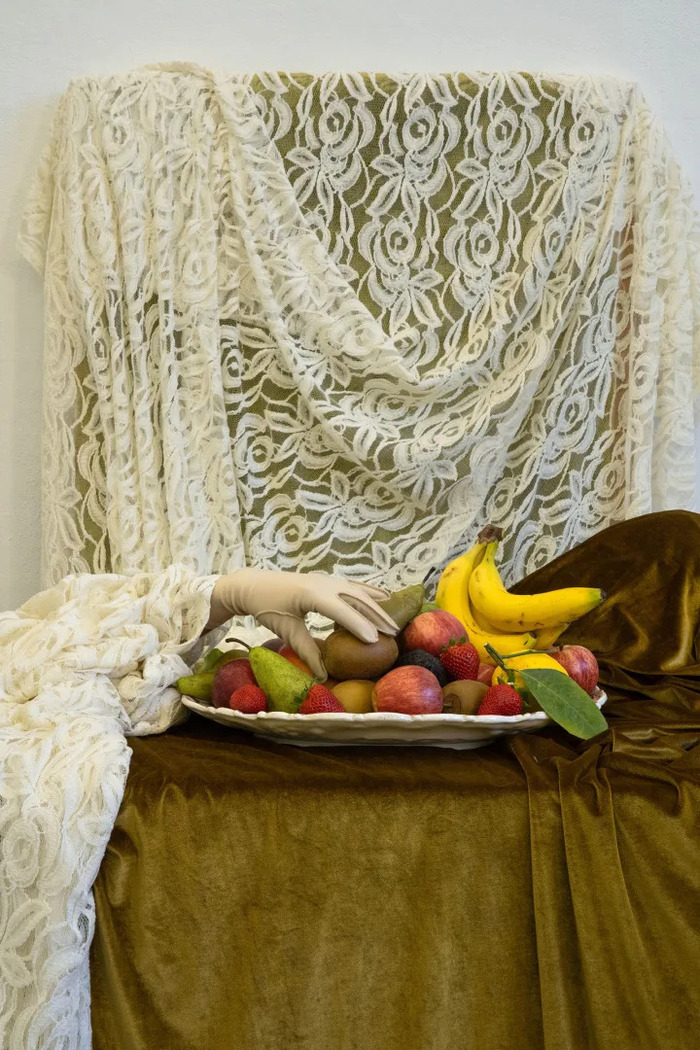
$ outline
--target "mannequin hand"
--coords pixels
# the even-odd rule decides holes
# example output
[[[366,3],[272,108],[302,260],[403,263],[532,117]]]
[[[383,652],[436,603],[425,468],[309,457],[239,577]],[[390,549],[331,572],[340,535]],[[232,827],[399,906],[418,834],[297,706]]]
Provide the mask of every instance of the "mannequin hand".
[[[307,612],[315,611],[335,621],[363,641],[370,643],[377,641],[378,631],[395,637],[400,628],[376,603],[389,597],[389,592],[365,583],[357,583],[322,572],[296,573],[244,568],[218,578],[212,593],[210,618],[206,629],[211,630],[236,615],[252,615],[286,642],[310,668],[315,677],[325,680],[327,675],[317,647],[306,627],[304,618]]]

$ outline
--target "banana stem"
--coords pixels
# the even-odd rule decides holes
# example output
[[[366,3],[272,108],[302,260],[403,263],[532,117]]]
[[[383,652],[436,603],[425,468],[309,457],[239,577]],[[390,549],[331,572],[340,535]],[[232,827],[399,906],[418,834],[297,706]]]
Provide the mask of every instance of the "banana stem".
[[[479,543],[500,542],[503,536],[503,528],[491,524],[487,524],[478,534],[477,541]]]

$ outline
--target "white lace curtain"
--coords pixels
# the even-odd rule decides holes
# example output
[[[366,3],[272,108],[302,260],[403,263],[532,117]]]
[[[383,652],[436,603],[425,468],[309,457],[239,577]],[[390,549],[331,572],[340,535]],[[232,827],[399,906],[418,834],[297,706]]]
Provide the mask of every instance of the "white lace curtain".
[[[695,469],[693,390],[700,391],[698,339],[698,237],[690,190],[636,86],[605,78],[549,78],[511,74],[431,76],[223,76],[185,64],[73,81],[59,104],[51,139],[24,218],[21,249],[44,274],[46,323],[43,511],[45,580],[50,584],[68,573],[157,571],[176,561],[201,574],[245,565],[326,570],[396,586],[413,582],[468,542],[489,519],[506,527],[506,576],[515,579],[612,522],[656,509],[693,506]]]

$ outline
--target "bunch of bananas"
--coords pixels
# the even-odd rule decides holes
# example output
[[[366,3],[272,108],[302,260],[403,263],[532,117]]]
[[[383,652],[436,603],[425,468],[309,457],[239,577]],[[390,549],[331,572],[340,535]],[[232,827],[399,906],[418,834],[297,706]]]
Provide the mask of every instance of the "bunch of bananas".
[[[477,648],[481,662],[494,664],[494,659],[487,653],[486,644],[490,645],[501,655],[518,653],[532,649],[540,650],[549,648],[570,623],[596,607],[606,597],[600,589],[591,587],[572,587],[527,595],[515,595],[508,592],[502,582],[494,558],[502,533],[497,527],[488,526],[480,533],[475,545],[446,566],[438,583],[435,602],[438,607],[454,615],[465,627],[471,643]]]

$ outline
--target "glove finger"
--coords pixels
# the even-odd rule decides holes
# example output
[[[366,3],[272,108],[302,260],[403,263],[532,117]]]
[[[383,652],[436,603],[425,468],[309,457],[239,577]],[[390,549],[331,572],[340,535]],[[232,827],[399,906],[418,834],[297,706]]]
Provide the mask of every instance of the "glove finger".
[[[391,592],[385,588],[376,586],[362,581],[346,580],[319,570],[314,570],[304,574],[305,576],[312,575],[317,575],[325,577],[328,581],[338,582],[349,585],[366,593],[371,599],[380,600],[385,600],[391,596]]]
[[[298,618],[293,618],[287,628],[290,639],[289,643],[297,654],[307,665],[315,678],[325,681],[328,675],[316,643],[306,627],[304,621]]]
[[[326,597],[320,596],[316,606],[317,611],[335,621],[339,626],[343,627],[362,641],[372,644],[378,640],[378,632],[376,627],[365,614],[366,610],[359,611],[340,597],[332,596]],[[392,629],[387,626],[381,626],[384,632],[394,634],[397,629],[395,625]]]
[[[391,596],[391,592],[385,588],[377,586],[361,581],[352,581],[354,587],[359,588],[367,593],[369,597],[378,600],[385,600]]]
[[[392,618],[371,598],[361,591],[357,592],[354,588],[338,592],[338,597],[357,611],[382,632],[393,636],[399,632],[400,628]]]
[[[289,614],[269,612],[257,615],[256,619],[265,626],[276,633],[287,645],[291,647],[306,664],[312,672],[313,676],[325,681],[328,676],[317,645],[308,631],[302,619]]]

